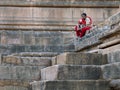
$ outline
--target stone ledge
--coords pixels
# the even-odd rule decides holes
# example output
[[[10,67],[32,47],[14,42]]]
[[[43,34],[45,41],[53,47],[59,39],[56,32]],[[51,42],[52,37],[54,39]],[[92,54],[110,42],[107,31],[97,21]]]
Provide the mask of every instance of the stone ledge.
[[[46,66],[46,67],[51,65],[51,58],[49,57],[50,58],[46,57],[26,57],[12,56],[4,56],[1,62],[2,65],[18,65],[16,66],[20,65],[23,66],[21,65],[28,66]]]
[[[116,51],[120,51],[120,44],[115,45],[104,49],[102,49],[100,50],[99,53],[106,54],[110,55],[109,54],[109,53],[116,52]],[[114,60],[113,61],[114,63]],[[119,60],[118,59],[118,61],[119,61]]]
[[[0,80],[0,86],[4,87],[5,86],[15,86],[28,87],[30,86],[29,82],[20,80]]]
[[[106,8],[104,7],[112,8],[116,7],[115,8],[117,7],[118,8],[120,3],[119,0],[115,0],[115,2],[114,2],[110,0],[104,0],[104,2],[102,2],[99,0],[95,1],[97,0],[91,0],[88,1],[84,0],[84,2],[82,1],[71,1],[73,0],[67,1],[60,1],[54,0],[56,1],[46,1],[48,2],[43,1],[39,2],[37,1],[25,1],[27,2],[23,1],[17,1],[11,2],[13,1],[9,2],[11,1],[2,1],[0,4],[0,6],[7,6],[11,7],[9,6],[20,7],[77,7],[81,8],[79,7],[85,8],[83,7],[87,8],[85,7],[89,8],[92,7],[93,8],[97,8],[95,7],[100,8]],[[94,1],[94,3],[92,2]]]
[[[120,44],[120,39],[115,39],[115,40],[107,42],[107,43],[102,44],[98,46],[99,49],[103,49],[114,45]]]
[[[21,52],[23,53],[13,54],[11,55],[16,56],[29,57],[51,57],[55,56],[59,54],[58,52]]]
[[[46,45],[48,46],[42,45],[0,45],[0,51],[1,49],[0,53],[3,54],[10,54],[14,53],[29,52],[56,52],[60,53],[65,52],[69,52],[74,51],[74,47],[72,47],[72,48],[68,46],[68,48],[64,48],[66,47],[63,45]]]
[[[59,26],[48,26],[50,25],[46,26],[42,25],[44,26],[32,26],[18,25],[12,25],[14,26],[10,25],[0,25],[0,30],[7,30],[11,31],[14,30],[19,31],[17,30],[26,31],[31,31],[29,30],[38,31],[56,31],[57,32],[62,31],[66,31],[70,32],[74,30],[70,28],[72,27],[70,26],[63,26],[65,25],[61,26],[63,25]]]

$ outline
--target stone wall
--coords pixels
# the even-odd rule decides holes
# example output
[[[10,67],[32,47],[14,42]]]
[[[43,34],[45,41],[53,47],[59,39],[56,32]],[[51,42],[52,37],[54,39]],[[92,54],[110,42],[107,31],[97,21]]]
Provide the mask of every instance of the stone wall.
[[[96,1],[92,0],[87,0],[89,1],[83,0],[85,1],[69,0],[62,1],[56,0],[53,1],[49,0],[45,1],[41,0],[10,0],[12,1],[7,0],[3,1],[4,0],[0,0],[0,29],[9,29],[22,28],[26,26],[27,29],[31,29],[40,28],[42,29],[44,26],[61,26],[66,28],[67,27],[72,26],[78,22],[78,20],[83,12],[87,12],[89,16],[91,16],[92,17],[95,24],[100,22],[112,15],[113,13],[117,12],[117,8],[119,7],[120,1],[118,0],[114,0],[114,2],[110,0],[104,0],[104,2],[99,0]]]
[[[39,26],[37,25],[42,26],[44,24],[53,25],[57,25],[57,26],[61,25],[65,26],[63,25],[73,25],[77,23],[79,18],[81,17],[81,13],[86,12],[87,12],[88,15],[91,16],[95,24],[96,22],[98,23],[104,20],[110,16],[115,12],[118,10],[115,8],[103,8],[105,9],[101,8],[52,8],[46,7],[48,8],[31,7],[0,7],[0,20],[1,18],[0,24],[8,24],[12,25],[10,24],[16,25],[17,23],[19,27],[20,26],[24,25],[24,24],[28,26],[32,25],[35,26]]]
[[[27,52],[56,52],[73,51],[74,49],[74,45],[72,44],[67,44],[66,41],[70,40],[73,36],[73,34],[68,32],[61,32],[57,31],[59,32],[50,31],[52,32],[48,31],[22,31],[20,30],[16,31],[12,31],[12,32],[8,30],[7,31],[3,30],[4,31],[0,31],[0,53],[10,53]]]

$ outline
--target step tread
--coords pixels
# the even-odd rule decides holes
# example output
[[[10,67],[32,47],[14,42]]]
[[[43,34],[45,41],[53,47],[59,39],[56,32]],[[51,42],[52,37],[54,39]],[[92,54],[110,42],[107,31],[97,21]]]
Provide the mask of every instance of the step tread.
[[[54,52],[24,52],[20,53],[12,54],[14,56],[22,56],[27,57],[25,56],[38,57],[44,57],[44,56],[48,57],[52,57],[58,55],[60,53]]]

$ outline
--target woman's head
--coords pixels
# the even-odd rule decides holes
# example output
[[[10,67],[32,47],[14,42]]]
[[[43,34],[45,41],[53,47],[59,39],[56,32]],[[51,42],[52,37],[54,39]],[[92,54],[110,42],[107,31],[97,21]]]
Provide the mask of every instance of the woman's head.
[[[81,16],[83,16],[81,17],[85,19],[87,16],[87,14],[86,13],[82,13]]]

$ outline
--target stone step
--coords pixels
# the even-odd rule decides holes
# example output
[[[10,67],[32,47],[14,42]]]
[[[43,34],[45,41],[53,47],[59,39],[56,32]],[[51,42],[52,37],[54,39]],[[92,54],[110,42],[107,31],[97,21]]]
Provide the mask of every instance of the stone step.
[[[41,70],[41,80],[89,80],[87,79],[91,80],[91,79],[95,80],[100,79],[101,74],[101,70],[99,66],[93,65],[55,65],[53,66],[52,66],[45,68]]]
[[[27,57],[13,56],[3,56],[1,63],[3,65],[9,64],[12,65],[23,65],[36,66],[47,66],[45,67],[50,66],[51,66],[51,57]]]
[[[111,63],[120,62],[120,50],[119,50],[112,52],[107,55],[108,57],[108,63]]]
[[[31,90],[31,86],[30,86],[29,82],[18,80],[0,80],[0,90]]]
[[[45,68],[45,66],[0,66],[0,80],[22,80],[27,81],[40,80],[40,76],[41,78],[40,73],[41,69]]]
[[[120,79],[120,62],[116,62],[118,63],[114,63],[103,65],[101,66],[102,76],[104,79],[109,79],[107,80],[112,79]]]
[[[109,85],[109,81],[101,80],[69,80],[71,81],[67,80],[68,81],[64,80],[66,81],[40,81],[31,83],[32,85],[32,90],[110,90]]]
[[[20,53],[13,54],[11,55],[16,56],[29,57],[52,57],[58,55],[58,53],[56,52],[24,52]]]
[[[65,64],[80,65],[96,65],[107,64],[107,56],[106,55],[98,54],[84,53],[78,53],[72,52],[74,53],[71,52],[69,53],[64,53],[57,56],[53,58],[52,63],[52,65],[61,64]]]
[[[63,44],[61,45],[55,45],[57,44],[52,45],[46,44],[48,45],[38,45],[40,44],[36,45],[28,45],[30,44],[23,45],[19,44],[21,45],[11,44],[0,44],[0,53],[7,54],[18,53],[27,52],[31,52],[29,53],[34,52],[38,52],[36,53],[43,52],[56,52],[54,53],[58,52],[59,53],[66,52],[70,51],[68,52],[74,51],[74,45],[70,46],[72,45],[69,46],[68,44],[68,46]]]

